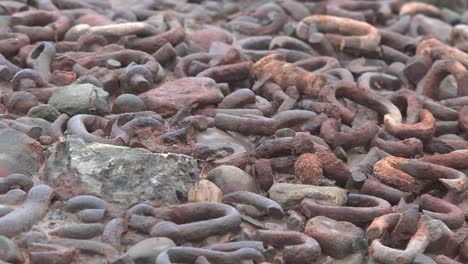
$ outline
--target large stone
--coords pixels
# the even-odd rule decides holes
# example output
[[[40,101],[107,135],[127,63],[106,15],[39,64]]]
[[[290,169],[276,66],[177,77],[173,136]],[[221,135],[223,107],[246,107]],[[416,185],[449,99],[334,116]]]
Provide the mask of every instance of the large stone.
[[[279,183],[275,183],[268,192],[271,199],[277,202],[285,209],[289,209],[299,204],[304,198],[308,198],[313,200],[313,201],[322,205],[331,205],[340,206],[345,204],[347,200],[347,195],[346,190],[338,187],[331,187],[308,185],[299,184]]]
[[[40,143],[21,132],[9,128],[0,129],[0,178],[4,173],[9,174],[16,173],[28,175],[32,175],[38,172],[43,165],[45,160],[44,152]]]
[[[360,252],[365,253],[367,249],[367,242],[363,230],[348,222],[342,221],[338,221],[322,216],[318,216],[309,220],[305,229],[305,233],[318,241],[324,254],[335,258],[342,259],[349,255]]]
[[[138,202],[145,201],[155,204],[176,204],[186,201],[187,194],[192,185],[198,178],[199,173],[196,160],[188,156],[176,154],[166,154],[152,153],[146,150],[96,143],[85,143],[82,139],[75,137],[67,137],[62,139],[53,147],[51,156],[47,161],[45,171],[45,182],[56,188],[59,194],[67,198],[74,195],[85,194],[97,195],[110,202],[126,207]]]
[[[109,113],[109,94],[101,88],[97,87],[92,84],[87,83],[85,84],[75,84],[62,87],[54,91],[48,102],[48,104],[52,106],[62,113],[65,113],[71,116],[79,114],[93,114],[104,115]]]
[[[155,111],[163,117],[167,117],[173,115],[180,109],[185,107],[190,110],[196,108],[201,105],[206,105],[215,104],[219,102],[223,99],[223,95],[217,86],[215,81],[209,78],[201,77],[189,77],[179,79],[165,83],[159,87],[139,95],[139,96],[145,103],[147,110]]]
[[[228,165],[222,165],[210,171],[207,175],[207,179],[217,185],[221,190],[224,195],[234,192],[239,191],[248,191],[252,192],[257,193],[258,191],[254,178],[242,170],[236,167]]]
[[[41,118],[50,122],[54,122],[59,116],[60,112],[52,106],[47,104],[43,104],[32,108],[29,111],[27,115],[30,117],[39,118]]]
[[[139,242],[127,250],[129,251],[125,252],[131,257],[136,264],[151,264],[155,263],[156,257],[162,252],[168,249],[177,246],[171,239],[163,237],[156,237],[154,238],[149,238]]]

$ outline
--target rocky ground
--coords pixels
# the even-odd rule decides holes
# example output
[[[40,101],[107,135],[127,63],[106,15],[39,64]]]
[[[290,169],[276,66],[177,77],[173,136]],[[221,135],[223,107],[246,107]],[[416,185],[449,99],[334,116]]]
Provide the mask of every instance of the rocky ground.
[[[81,0],[0,0],[0,263],[64,264],[68,263],[155,264],[176,263],[211,264],[406,263],[468,264],[468,141],[468,4],[467,0],[424,1],[386,0],[364,1],[293,1]]]

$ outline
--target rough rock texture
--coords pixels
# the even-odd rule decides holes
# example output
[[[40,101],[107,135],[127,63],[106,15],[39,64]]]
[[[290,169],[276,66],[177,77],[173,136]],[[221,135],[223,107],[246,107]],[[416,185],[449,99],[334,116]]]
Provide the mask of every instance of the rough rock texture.
[[[155,204],[175,204],[185,201],[189,190],[198,177],[198,169],[196,160],[188,156],[175,154],[157,154],[141,149],[135,149],[104,144],[94,143],[87,144],[82,139],[75,137],[67,137],[59,140],[47,162],[45,172],[45,182],[50,185],[56,187],[59,194],[67,197],[71,195],[88,194],[98,195],[110,202],[126,207],[140,201],[148,201]]]
[[[147,110],[155,111],[163,117],[167,117],[173,115],[180,109],[184,107],[190,110],[195,108],[199,105],[204,105],[215,104],[219,102],[223,99],[223,95],[212,79],[201,77],[190,77],[188,78],[183,78],[168,82],[157,88],[151,90],[140,95],[139,96],[145,103]]]
[[[320,204],[325,205],[345,205],[347,198],[346,190],[338,187],[328,187],[309,185],[298,184],[280,183],[276,183],[269,189],[269,197],[273,200],[277,202],[285,209],[289,209],[293,207],[299,203],[305,198],[311,199]]]
[[[323,177],[322,165],[318,156],[314,154],[308,153],[304,153],[299,157],[294,166],[295,174],[303,184],[319,185]]]
[[[32,108],[29,110],[28,115],[29,117],[40,118],[44,119],[50,122],[52,122],[56,120],[60,114],[60,112],[52,106],[47,104],[43,104]]]
[[[322,216],[318,216],[309,220],[305,229],[305,233],[318,241],[325,254],[340,259],[357,252],[363,252],[367,250],[367,244],[363,230],[348,222],[342,221],[338,221]]]
[[[0,164],[6,168],[8,168],[10,174],[15,173],[30,175],[37,173],[44,163],[45,159],[42,147],[39,143],[23,133],[9,128],[0,129]],[[0,176],[4,173],[0,172]]]
[[[62,87],[54,92],[47,103],[62,113],[65,113],[71,116],[79,114],[94,114],[103,115],[109,113],[109,107],[108,103],[109,99],[109,94],[101,88],[97,87],[92,84],[87,83],[85,84],[76,84]]]

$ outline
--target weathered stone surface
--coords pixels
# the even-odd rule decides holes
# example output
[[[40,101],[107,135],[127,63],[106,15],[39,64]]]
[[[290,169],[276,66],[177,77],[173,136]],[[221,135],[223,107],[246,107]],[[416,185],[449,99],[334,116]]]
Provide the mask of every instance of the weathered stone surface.
[[[60,114],[60,112],[52,106],[47,104],[43,104],[32,108],[29,111],[27,115],[30,117],[39,118],[41,118],[50,122],[54,122],[58,117]]]
[[[276,183],[269,189],[269,197],[273,200],[277,202],[285,209],[289,209],[300,203],[304,198],[308,198],[313,200],[317,203],[324,205],[345,205],[347,198],[346,190],[338,187],[329,187],[309,185],[298,184],[280,183]]]
[[[211,181],[219,187],[224,195],[228,194],[232,192],[241,191],[248,191],[256,193],[258,190],[255,181],[252,176],[251,176],[242,170],[236,167],[228,165],[222,165],[210,171],[207,176],[207,179]]]
[[[43,150],[39,142],[35,141],[24,133],[8,128],[0,129],[0,176],[4,173],[10,174],[15,173],[30,175],[37,173],[39,169],[43,166],[45,159]]]
[[[92,84],[87,83],[85,84],[76,84],[62,87],[58,90],[54,91],[47,104],[54,106],[60,113],[65,113],[71,116],[79,114],[94,114],[103,115],[109,113],[109,107],[108,103],[109,99],[109,94],[101,88],[97,87]]]
[[[154,238],[149,238],[142,241],[129,248],[126,253],[131,257],[136,264],[145,264],[154,263],[158,255],[163,251],[176,246],[176,245],[171,239],[163,237],[156,237]]]
[[[316,154],[308,153],[303,153],[296,161],[294,167],[295,172],[295,176],[299,179],[301,183],[306,184],[315,185],[319,185],[322,180],[323,176],[322,166],[320,159]]]
[[[142,149],[123,147],[97,143],[85,143],[82,139],[75,137],[67,137],[58,141],[52,150],[52,154],[47,162],[45,172],[45,182],[50,185],[56,187],[59,194],[67,198],[72,195],[87,194],[97,195],[108,201],[126,207],[138,202],[147,200],[155,204],[176,204],[185,201],[188,192],[192,185],[198,178],[198,169],[196,160],[185,155],[152,153]]]
[[[219,102],[223,99],[223,94],[216,85],[215,81],[209,78],[199,77],[188,77],[179,79],[165,83],[161,86],[139,95],[139,96],[145,103],[147,110],[155,111],[163,117],[167,117],[172,115],[182,108],[185,107],[190,110],[196,108],[200,105],[204,105],[215,104]]]
[[[318,241],[324,254],[336,258],[340,259],[357,252],[365,252],[367,249],[367,244],[363,230],[348,222],[342,221],[338,221],[322,216],[317,216],[308,221],[304,232]]]

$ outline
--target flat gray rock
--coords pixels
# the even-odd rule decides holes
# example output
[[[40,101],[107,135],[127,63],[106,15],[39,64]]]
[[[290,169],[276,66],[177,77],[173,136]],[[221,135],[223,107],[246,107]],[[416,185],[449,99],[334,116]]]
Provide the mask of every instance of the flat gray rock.
[[[47,104],[43,104],[43,105],[36,106],[30,109],[27,115],[30,117],[37,118],[41,118],[50,122],[54,122],[60,115],[60,112],[52,106]]]
[[[45,183],[57,188],[59,195],[67,198],[73,196],[83,194],[97,195],[109,202],[125,207],[144,201],[162,205],[169,204],[177,204],[185,201],[187,194],[193,183],[198,179],[199,173],[196,159],[188,156],[176,154],[166,154],[152,153],[146,150],[96,143],[86,143],[82,139],[72,136],[61,139],[53,148],[52,154],[47,161],[45,171]]]
[[[345,204],[347,200],[347,195],[346,190],[338,187],[330,187],[320,186],[301,184],[279,183],[275,183],[268,192],[271,199],[279,203],[286,210],[294,207],[300,203],[304,198],[312,199],[315,202],[324,205],[340,206]]]
[[[65,113],[71,116],[79,114],[91,114],[104,115],[109,113],[109,94],[101,88],[97,87],[92,84],[87,83],[85,84],[75,84],[62,87],[55,91],[53,93],[48,102],[48,104],[52,106],[62,113]]]

